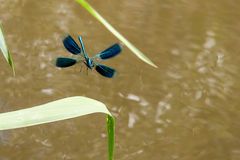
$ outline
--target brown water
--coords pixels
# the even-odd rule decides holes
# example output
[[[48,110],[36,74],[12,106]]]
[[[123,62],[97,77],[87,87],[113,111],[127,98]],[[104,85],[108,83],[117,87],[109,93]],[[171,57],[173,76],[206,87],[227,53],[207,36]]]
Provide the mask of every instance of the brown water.
[[[62,70],[55,68],[52,62],[57,56],[65,56],[69,55],[62,45],[62,39],[66,34],[83,35],[87,51],[91,55],[107,47],[118,40],[73,0],[51,1],[14,0],[9,1],[0,0],[0,19],[4,25],[7,42],[12,53],[16,68],[16,77],[12,77],[11,71],[1,55],[0,74],[1,78],[0,89],[0,113],[29,107],[65,97],[80,95],[96,99],[105,103],[116,117],[116,145],[115,160],[240,160],[240,154],[240,92],[240,55],[240,2],[236,0],[189,1],[185,0],[171,0],[167,1],[153,0],[121,0],[104,1],[93,0],[89,1],[105,18],[158,65],[158,69],[152,68],[138,59],[125,47],[121,55],[104,63],[117,69],[118,75],[113,79],[107,79],[94,72],[79,72],[80,66]],[[105,116],[100,113],[71,120],[21,129],[0,132],[0,160],[52,160],[56,159],[73,160],[102,160],[107,159],[107,150],[105,122]]]

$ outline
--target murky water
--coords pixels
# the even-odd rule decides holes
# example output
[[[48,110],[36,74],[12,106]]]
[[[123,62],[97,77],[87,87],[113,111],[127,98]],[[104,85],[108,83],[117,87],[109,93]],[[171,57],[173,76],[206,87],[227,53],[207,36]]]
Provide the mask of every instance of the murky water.
[[[113,79],[107,79],[102,77],[95,72],[79,72],[80,68],[76,67],[61,70],[54,67],[52,61],[58,56],[64,56],[68,55],[62,44],[62,39],[66,34],[83,35],[88,54],[93,55],[118,40],[74,1],[66,0],[60,1],[54,0],[48,1],[15,0],[9,1],[0,0],[0,19],[4,26],[7,41],[15,62],[17,77],[12,77],[11,71],[1,55],[0,74],[1,78],[0,89],[0,113],[29,107],[65,97],[80,95],[96,99],[105,103],[116,117],[116,146],[115,159],[122,160],[240,160],[240,112],[239,108],[240,100],[240,75],[240,51],[239,47],[240,37],[240,2],[236,0],[189,1],[185,0],[176,1],[144,0],[101,1],[93,0],[89,1],[104,17],[124,35],[151,58],[159,67],[158,69],[152,68],[138,59],[125,47],[121,55],[105,63],[117,69],[118,73],[117,77]],[[51,160],[55,159],[74,160],[102,160],[107,158],[107,148],[105,126],[105,117],[101,113],[76,119],[21,129],[0,132],[0,160]]]

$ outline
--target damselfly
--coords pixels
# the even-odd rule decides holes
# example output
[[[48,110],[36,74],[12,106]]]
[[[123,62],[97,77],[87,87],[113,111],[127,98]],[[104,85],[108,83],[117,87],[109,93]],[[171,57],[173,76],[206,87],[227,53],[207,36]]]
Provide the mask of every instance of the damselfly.
[[[56,66],[59,67],[64,68],[72,66],[78,63],[79,62],[84,62],[88,69],[94,69],[103,76],[109,78],[115,77],[114,76],[116,72],[115,69],[112,68],[98,63],[98,60],[105,60],[113,57],[117,55],[121,52],[121,46],[117,43],[114,44],[108,48],[92,57],[89,57],[85,50],[85,47],[81,36],[78,36],[79,41],[81,46],[81,49],[79,46],[75,41],[69,34],[63,41],[64,46],[68,51],[74,55],[79,55],[81,56],[77,58],[59,57],[56,60]]]

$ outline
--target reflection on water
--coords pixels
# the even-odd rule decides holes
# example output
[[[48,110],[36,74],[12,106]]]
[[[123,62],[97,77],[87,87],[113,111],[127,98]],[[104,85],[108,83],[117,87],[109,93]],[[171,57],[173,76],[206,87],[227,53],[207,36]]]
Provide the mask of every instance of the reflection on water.
[[[11,71],[3,58],[1,58],[0,111],[4,112],[24,108],[69,96],[82,95],[102,101],[108,106],[116,118],[117,122],[116,133],[116,159],[125,160],[160,160],[176,159],[189,160],[214,159],[219,160],[238,160],[240,156],[239,101],[240,78],[239,57],[240,26],[239,19],[240,15],[238,2],[233,0],[227,1],[204,1],[200,2],[183,0],[179,1],[162,1],[161,4],[158,0],[142,1],[108,1],[104,3],[94,0],[90,2],[96,9],[131,41],[150,57],[159,67],[158,69],[152,68],[139,60],[125,47],[121,56],[103,63],[117,68],[118,73],[115,79],[107,79],[92,71],[87,74],[78,66],[67,69],[57,69],[52,62],[58,56],[67,56],[68,52],[64,48],[61,41],[66,34],[81,34],[84,38],[89,55],[93,55],[117,41],[104,27],[73,1],[36,1],[22,0],[6,1],[0,0],[0,19],[4,25],[7,41],[15,61],[17,77],[12,77]],[[16,130],[0,132],[0,159],[22,159],[26,160],[35,159],[107,159],[105,123],[105,116],[97,114],[67,121]]]

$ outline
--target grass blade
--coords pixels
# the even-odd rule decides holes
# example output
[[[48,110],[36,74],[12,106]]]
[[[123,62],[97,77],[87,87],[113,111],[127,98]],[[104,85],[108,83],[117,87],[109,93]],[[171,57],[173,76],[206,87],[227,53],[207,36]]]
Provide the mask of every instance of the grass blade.
[[[114,119],[109,111],[105,105],[99,101],[84,97],[77,96],[75,97],[70,97],[54,101],[41,105],[30,108],[9,112],[0,114],[0,130],[6,130],[31,126],[47,123],[68,119],[77,117],[94,113],[104,113],[108,115],[107,118],[108,145],[108,150],[109,160],[113,160],[114,148],[114,132],[115,126]]]
[[[108,128],[107,126],[108,132],[108,146],[109,160],[113,160],[114,154],[114,149],[115,135],[114,137],[115,133],[115,122],[114,117],[113,117],[109,115],[107,117],[107,124]]]
[[[80,4],[93,16],[100,22],[113,34],[129,48],[136,56],[148,64],[156,68],[158,67],[146,56],[138,49],[123,36],[109,23],[88,3],[84,0],[75,0]]]
[[[1,22],[0,24],[0,50],[1,50],[3,55],[12,69],[14,75],[15,75],[15,71],[13,61],[10,53],[8,49],[5,41],[2,27]]]

